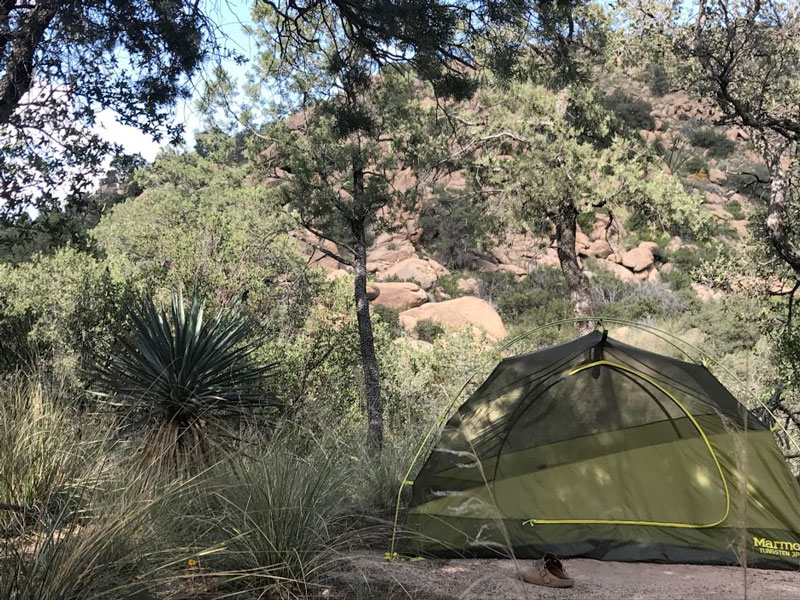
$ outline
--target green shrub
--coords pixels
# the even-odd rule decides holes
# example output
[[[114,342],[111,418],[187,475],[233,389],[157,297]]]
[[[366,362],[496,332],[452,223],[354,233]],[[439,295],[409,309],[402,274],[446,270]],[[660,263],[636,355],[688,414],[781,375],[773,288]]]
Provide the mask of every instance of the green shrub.
[[[688,296],[676,293],[670,286],[664,283],[655,283],[647,281],[637,282],[624,282],[607,273],[596,273],[592,280],[593,295],[600,312],[603,316],[629,320],[639,320],[645,318],[655,318],[668,317],[681,314],[693,307],[693,302]]]
[[[662,281],[670,286],[674,291],[686,290],[690,288],[692,281],[691,273],[679,268],[673,266],[670,270],[661,273],[661,277]]]
[[[691,175],[698,179],[707,180],[707,175],[709,167],[708,162],[703,156],[694,154],[685,160],[681,166],[681,171],[682,173]]]
[[[159,515],[150,505],[120,505],[108,507],[108,512],[94,517],[89,524],[78,523],[62,513],[47,527],[39,527],[30,535],[31,542],[22,547],[21,541],[8,538],[0,541],[0,600],[63,600],[67,598],[94,598],[100,600],[111,600],[122,597],[152,598],[141,579],[150,569],[142,557],[155,553],[155,540],[146,535]]]
[[[508,272],[480,273],[481,296],[494,305],[504,322],[512,337],[552,322],[573,317],[573,312],[565,282],[560,269],[549,267],[533,269],[527,278],[520,280]],[[531,338],[526,337],[520,351],[524,351],[532,345],[554,343],[561,338],[562,332],[560,328],[554,327],[542,331]]]
[[[446,332],[442,324],[436,321],[429,319],[423,319],[418,321],[413,330],[418,339],[432,343],[440,336]]]
[[[694,310],[687,312],[680,317],[679,324],[683,329],[697,328],[706,335],[713,355],[722,356],[739,351],[748,351],[754,348],[761,336],[761,332],[755,323],[751,322],[753,317],[759,314],[760,307],[757,299],[729,293],[722,302],[699,303]]]
[[[344,277],[332,282],[324,282],[310,304],[309,309],[296,329],[268,339],[262,347],[254,353],[254,361],[259,364],[277,363],[279,376],[268,378],[268,392],[278,401],[281,416],[303,425],[312,434],[332,429],[359,427],[363,424],[363,376],[358,329],[353,298],[352,279]],[[386,371],[384,357],[386,348],[393,347],[393,332],[397,326],[377,317],[373,322],[373,332],[381,373]]]
[[[436,289],[453,298],[459,297],[466,294],[458,287],[458,279],[467,278],[473,276],[467,271],[463,271],[461,272],[451,272],[450,274],[441,276],[436,280]]]
[[[526,279],[520,280],[510,273],[498,272],[481,274],[481,296],[485,299],[494,304],[504,322],[513,322],[531,311],[538,311],[567,296],[566,283],[560,270],[555,268],[545,267],[533,270]]]
[[[650,114],[652,110],[652,105],[647,101],[640,99],[634,99],[622,90],[618,88],[613,92],[605,97],[603,101],[604,106],[611,111],[628,127],[634,130],[646,130],[650,131],[654,129],[655,124],[654,120]]]
[[[654,62],[650,62],[647,67],[645,74],[648,87],[654,96],[661,97],[668,93],[671,88],[671,83],[667,72],[661,64]]]
[[[419,224],[423,231],[421,243],[441,263],[452,269],[471,268],[473,260],[472,250],[484,247],[495,226],[495,220],[488,209],[486,200],[482,194],[467,194],[463,191],[455,191],[436,185],[432,196],[422,202]]]
[[[709,156],[717,158],[726,158],[735,150],[735,143],[727,138],[724,134],[710,128],[703,128],[690,131],[688,135],[690,141],[693,146],[703,148],[707,150]]]
[[[594,227],[596,220],[596,216],[594,212],[580,212],[577,218],[577,222],[582,231],[587,232],[591,231]]]
[[[742,208],[741,203],[735,200],[727,202],[725,208],[731,215],[735,220],[742,220],[746,218]]]
[[[693,148],[689,145],[688,140],[676,134],[671,140],[670,145],[666,146],[662,138],[658,138],[653,145],[655,150],[670,170],[675,173],[687,174],[688,170],[685,166],[686,161],[696,154]]]
[[[505,295],[515,289],[518,282],[513,274],[502,271],[496,271],[494,272],[481,272],[476,274],[479,284],[479,294],[481,298],[496,306],[502,318],[504,315],[499,305]]]
[[[716,260],[724,251],[723,247],[718,244],[706,244],[697,246],[682,246],[672,253],[670,259],[674,266],[684,272],[690,273],[704,263]]]
[[[379,345],[384,403],[384,413],[387,430],[393,439],[402,441],[404,436],[418,438],[418,431],[426,430],[435,423],[454,396],[479,367],[483,369],[475,377],[466,394],[484,379],[495,366],[491,352],[478,344],[469,328],[436,338],[432,346],[416,344],[406,338],[402,338],[393,343]],[[359,420],[358,434],[360,437],[363,425]]]
[[[209,147],[218,143],[210,137],[202,156],[192,152],[160,156],[151,166],[136,173],[146,193],[116,205],[91,233],[108,258],[107,262],[113,274],[121,279],[135,281],[141,291],[151,292],[157,300],[168,301],[172,290],[197,288],[203,300],[213,308],[245,295],[249,309],[260,316],[268,327],[274,328],[285,320],[302,317],[309,304],[303,258],[298,254],[296,243],[287,235],[293,225],[290,215],[282,208],[278,190],[253,183],[252,167],[245,165],[221,165]],[[275,284],[289,279],[294,282],[291,286]]]
[[[38,255],[31,261],[16,266],[0,265],[0,372],[30,367],[33,362],[45,362],[64,373],[70,373],[76,381],[99,359],[107,354],[113,342],[115,332],[124,327],[125,315],[124,307],[132,297],[129,285],[112,277],[106,262],[67,247],[49,256]]]
[[[386,325],[389,335],[393,338],[397,338],[403,334],[404,330],[399,321],[399,317],[400,311],[387,305],[379,304],[373,304],[371,307],[371,313],[374,320]]]

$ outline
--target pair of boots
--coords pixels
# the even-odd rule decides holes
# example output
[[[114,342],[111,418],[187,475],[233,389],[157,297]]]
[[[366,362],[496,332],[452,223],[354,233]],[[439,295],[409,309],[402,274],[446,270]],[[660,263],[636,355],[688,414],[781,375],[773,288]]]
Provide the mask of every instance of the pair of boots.
[[[545,586],[559,588],[566,588],[573,587],[574,583],[574,579],[569,576],[564,569],[562,564],[553,554],[545,554],[542,558],[535,561],[532,566],[519,572],[519,578],[525,582]]]

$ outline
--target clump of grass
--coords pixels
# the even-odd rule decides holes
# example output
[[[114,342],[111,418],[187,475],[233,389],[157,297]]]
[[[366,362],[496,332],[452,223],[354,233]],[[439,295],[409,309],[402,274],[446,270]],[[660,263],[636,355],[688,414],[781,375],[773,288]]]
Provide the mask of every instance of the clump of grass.
[[[47,376],[43,373],[25,374],[16,372],[0,383],[0,507],[0,533],[7,533],[17,526],[20,518],[25,522],[45,520],[65,509],[75,488],[79,486],[90,444],[80,442],[80,431],[76,425],[77,415],[65,402],[66,384],[57,376]]]
[[[190,489],[187,484],[167,486],[157,490],[147,485],[144,476],[127,473],[124,482],[82,488],[76,502],[81,508],[77,513],[64,509],[47,522],[40,521],[31,528],[19,520],[17,535],[4,538],[0,544],[0,600],[37,600],[150,598],[164,578],[156,576],[165,562],[172,561],[177,550],[166,547],[171,543],[163,534],[172,527],[177,497]]]
[[[725,206],[726,210],[730,213],[733,218],[737,220],[742,220],[747,218],[742,207],[741,203],[735,200],[731,200]]]
[[[645,73],[647,85],[654,96],[661,97],[670,91],[672,84],[670,80],[669,75],[665,69],[661,64],[654,62],[650,62],[647,67]]]
[[[399,319],[399,315],[400,311],[387,305],[380,304],[376,304],[371,307],[372,314],[379,320],[388,326],[389,334],[394,338],[401,336],[404,332],[404,330],[400,324]]]
[[[259,597],[305,598],[321,584],[326,569],[337,560],[346,543],[347,507],[345,488],[348,475],[332,456],[317,448],[301,455],[288,448],[291,444],[272,440],[249,456],[240,455],[222,466],[224,473],[219,480],[210,505],[217,515],[214,536],[225,543],[225,551],[217,557],[225,593],[238,594],[252,593]]]
[[[635,99],[619,88],[603,98],[603,103],[607,109],[615,113],[618,118],[628,127],[634,130],[646,130],[651,131],[654,127],[654,120],[651,115],[652,107],[650,103],[642,99]]]
[[[99,428],[74,409],[59,378],[39,372],[32,375],[15,374],[4,381],[0,390],[0,492],[0,525],[0,600],[68,600],[84,598],[123,598],[135,593],[145,599],[149,585],[142,576],[161,559],[157,550],[164,545],[161,526],[170,520],[164,503],[173,496],[173,487],[149,488],[143,484],[145,474],[117,469],[115,447],[111,442],[113,427]]]
[[[726,158],[735,150],[735,144],[722,133],[710,128],[694,129],[689,132],[689,138],[693,146],[703,148],[707,150],[709,156],[719,158]]]
[[[422,319],[414,326],[414,333],[420,340],[432,343],[441,335],[445,333],[445,330],[442,324],[436,321],[429,319]]]
[[[424,430],[423,423],[419,423],[417,433],[397,434],[387,439],[380,455],[376,456],[363,446],[359,446],[351,454],[351,469],[359,476],[351,479],[349,492],[355,508],[359,514],[386,520],[393,517],[397,502],[397,494],[409,468],[412,464],[420,443],[419,430]],[[413,466],[417,469],[421,468],[421,463],[427,455],[424,448],[418,457],[418,464]],[[410,492],[410,486],[406,486],[405,491]],[[412,470],[411,477],[415,476],[416,472]]]

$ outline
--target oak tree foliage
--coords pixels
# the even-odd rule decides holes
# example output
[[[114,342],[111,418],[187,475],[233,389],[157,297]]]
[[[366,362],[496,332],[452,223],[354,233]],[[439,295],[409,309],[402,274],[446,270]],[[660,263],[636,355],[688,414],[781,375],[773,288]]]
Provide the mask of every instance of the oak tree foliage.
[[[181,0],[78,0],[70,3],[51,0],[28,2],[10,0],[0,3],[0,217],[11,222],[24,214],[27,208],[52,209],[65,196],[86,190],[102,172],[104,160],[118,148],[92,130],[102,111],[110,111],[123,125],[130,125],[160,140],[164,135],[179,140],[183,126],[172,122],[171,112],[176,100],[189,94],[188,80],[207,55],[215,50],[215,31],[201,3]]]

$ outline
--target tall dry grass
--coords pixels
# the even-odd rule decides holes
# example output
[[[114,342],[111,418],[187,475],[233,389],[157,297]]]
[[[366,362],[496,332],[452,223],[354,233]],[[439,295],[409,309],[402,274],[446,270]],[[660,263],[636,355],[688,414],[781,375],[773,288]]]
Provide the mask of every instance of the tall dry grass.
[[[183,592],[217,598],[302,598],[324,593],[354,554],[370,546],[383,549],[389,538],[396,493],[416,445],[405,435],[389,440],[381,457],[364,450],[361,432],[339,432],[318,438],[287,426],[272,432],[249,432],[235,449],[212,466],[200,463],[193,474],[147,469],[139,453],[147,451],[145,441],[119,437],[115,422],[80,414],[66,391],[41,374],[13,376],[2,387],[0,446],[0,501],[22,509],[0,510],[0,600],[77,600],[87,598],[167,598]]]

